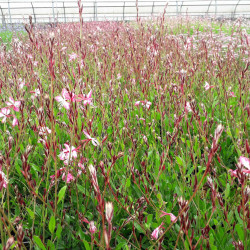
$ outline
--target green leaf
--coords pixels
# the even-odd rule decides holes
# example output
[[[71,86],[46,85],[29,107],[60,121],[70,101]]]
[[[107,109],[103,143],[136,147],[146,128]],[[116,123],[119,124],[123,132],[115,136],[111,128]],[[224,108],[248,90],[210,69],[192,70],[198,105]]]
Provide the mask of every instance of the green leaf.
[[[241,241],[244,241],[244,232],[242,227],[238,224],[235,226],[235,228]]]
[[[134,225],[136,229],[137,229],[139,233],[144,233],[144,231],[140,225],[136,222],[134,222]]]
[[[151,224],[153,218],[153,214],[149,214],[147,217],[147,223],[150,224]]]
[[[225,198],[227,198],[229,196],[230,192],[230,185],[231,184],[227,183],[225,193]]]
[[[126,244],[126,242],[122,242],[118,244],[115,249],[117,250],[121,250]]]
[[[62,228],[60,224],[57,226],[56,235],[59,240],[61,237]]]
[[[54,216],[51,216],[49,223],[49,229],[52,235],[54,233],[56,221]]]
[[[185,165],[183,163],[183,162],[182,158],[178,156],[176,158],[177,163],[181,166]]]
[[[63,186],[65,187],[62,187],[58,194],[58,199],[57,203],[58,205],[63,198],[64,198],[67,186]]]
[[[45,250],[46,250],[46,249],[40,238],[37,236],[33,236],[33,239],[36,244],[40,249]]]
[[[31,209],[27,207],[26,209],[29,214],[32,220],[33,218],[34,220],[34,213]]]
[[[130,187],[131,183],[131,182],[129,178],[126,180],[126,183],[125,187],[128,188]]]
[[[163,201],[161,193],[158,193],[157,196],[159,203],[159,207],[162,207],[163,203]]]
[[[77,187],[79,191],[87,196],[89,196],[89,193],[87,189],[86,189],[82,186],[78,184],[77,183]]]
[[[91,250],[89,243],[85,240],[83,240],[84,245],[86,250]]]
[[[53,250],[55,250],[55,246],[53,242],[50,240],[48,240],[47,245],[48,249]]]

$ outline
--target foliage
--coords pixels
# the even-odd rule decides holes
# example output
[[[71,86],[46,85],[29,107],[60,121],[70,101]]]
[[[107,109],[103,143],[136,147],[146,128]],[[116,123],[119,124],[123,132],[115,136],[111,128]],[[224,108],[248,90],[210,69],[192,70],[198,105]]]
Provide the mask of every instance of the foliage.
[[[201,248],[222,249],[246,249],[250,245],[249,228],[249,202],[250,196],[248,167],[250,154],[249,144],[250,118],[249,52],[250,38],[241,20],[232,23],[203,19],[161,17],[150,21],[139,20],[135,23],[97,22],[74,24],[60,24],[55,28],[44,30],[35,29],[31,23],[26,27],[28,35],[13,39],[9,51],[0,46],[0,90],[1,94],[0,173],[0,219],[1,248],[42,249],[195,249]],[[230,35],[224,32],[226,28],[231,31]]]

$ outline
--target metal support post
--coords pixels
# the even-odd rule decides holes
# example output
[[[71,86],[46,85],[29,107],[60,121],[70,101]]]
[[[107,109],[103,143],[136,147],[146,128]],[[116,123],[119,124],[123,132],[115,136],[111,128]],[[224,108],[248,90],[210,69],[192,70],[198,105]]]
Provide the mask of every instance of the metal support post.
[[[239,4],[241,0],[238,0],[238,1],[235,7],[233,15],[233,18],[235,18],[236,11]]]
[[[215,17],[217,17],[217,6],[218,8],[217,4],[217,0],[215,0]]]
[[[8,8],[9,16],[10,24],[12,24],[12,21],[10,9],[10,2],[8,0]]]
[[[54,1],[52,0],[52,9],[54,22],[55,24],[55,18],[54,5]]]
[[[5,16],[1,7],[0,5],[0,7],[2,18],[2,24],[5,29],[6,29],[6,23]]]
[[[176,1],[176,14],[178,17],[178,1]]]
[[[123,22],[125,18],[125,2],[124,0],[123,9]]]
[[[34,7],[32,1],[31,4],[33,12],[34,20],[36,24],[36,17]]]
[[[66,18],[65,5],[63,1],[63,5],[64,15],[64,21],[66,24]]]

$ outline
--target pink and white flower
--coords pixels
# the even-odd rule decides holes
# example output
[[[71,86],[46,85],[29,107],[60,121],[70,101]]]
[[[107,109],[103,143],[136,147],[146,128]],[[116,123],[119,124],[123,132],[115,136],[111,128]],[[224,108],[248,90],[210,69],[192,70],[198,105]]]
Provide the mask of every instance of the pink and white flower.
[[[94,234],[97,230],[97,229],[94,224],[94,221],[90,221],[89,224],[89,229],[91,234]]]
[[[117,80],[120,80],[121,78],[121,74],[119,72],[117,75]]]
[[[16,101],[11,97],[9,97],[9,101],[5,103],[9,106],[9,107],[14,109],[14,110],[18,112],[19,110],[19,106],[20,108],[21,102],[20,101]]]
[[[66,181],[65,180],[67,175],[67,179],[66,183],[70,183],[73,179],[74,181],[74,177],[73,176],[69,171],[68,174],[65,172],[66,168],[64,167],[65,168],[60,168],[57,172],[57,178],[59,178],[62,174],[62,180]],[[52,180],[53,182],[55,179],[55,175],[51,175],[50,177]]]
[[[57,96],[55,97],[56,101],[58,101],[60,105],[67,109],[68,111],[70,108],[70,103],[68,101],[74,102],[75,100],[75,96],[72,92],[71,96],[70,93],[64,88],[62,91],[62,96]]]
[[[206,81],[204,87],[206,91],[215,87],[215,86],[208,85],[210,84],[207,82]]]
[[[237,172],[237,170],[234,170],[230,169],[228,170],[231,175],[232,176],[237,178],[238,177]]]
[[[94,146],[99,146],[99,143],[97,139],[93,138],[84,130],[83,131],[84,135],[88,138],[87,139],[91,141]]]
[[[147,108],[148,110],[152,104],[152,103],[146,100],[144,101],[137,101],[135,102],[135,106],[139,106],[140,103],[142,106]]]
[[[86,170],[84,164],[80,163],[78,163],[79,170],[77,172],[77,177],[79,177],[82,173],[86,173]]]
[[[39,135],[42,136],[46,136],[47,134],[51,134],[51,129],[47,128],[49,127],[44,126],[40,126],[39,129]]]
[[[164,225],[163,221],[160,226],[159,226],[152,232],[151,237],[152,239],[157,240],[159,236],[159,232],[162,227],[163,229],[163,223]]]
[[[106,202],[105,205],[105,209],[106,213],[105,211],[107,221],[109,222],[107,223],[111,223],[113,216],[114,209],[113,204],[112,202]]]
[[[73,158],[77,158],[77,148],[76,148],[73,146],[70,147],[69,145],[65,143],[65,145],[64,143],[65,149],[63,149],[58,156],[59,156],[60,160],[64,161],[64,164],[67,165],[71,162]]]
[[[74,178],[72,174],[70,173],[66,174],[68,173],[63,173],[62,176],[62,180],[66,181],[65,180],[67,175],[67,179],[66,183],[69,183],[74,180]]]
[[[90,90],[90,91],[87,95],[83,94],[85,95],[79,95],[77,99],[76,97],[76,101],[81,102],[79,101],[83,101],[84,106],[86,106],[88,104],[92,105],[93,104],[92,101],[93,100],[92,95],[92,90]]]
[[[189,102],[186,102],[185,109],[187,112],[192,112],[192,110],[191,106]]]
[[[14,127],[18,125],[18,120],[14,114],[12,124],[13,128]]]
[[[250,159],[246,157],[242,156],[240,156],[239,161],[239,163],[237,165],[238,169],[235,170],[229,169],[229,173],[233,176],[237,178],[238,178],[238,171],[239,171],[248,175],[249,173],[250,175]],[[244,168],[241,167],[243,166]]]
[[[237,96],[233,93],[235,92],[229,92],[229,96],[231,97],[235,97]]]
[[[250,159],[247,158],[243,156],[240,156],[239,161],[239,162],[246,168],[241,171],[248,174],[250,174]]]
[[[10,112],[10,109],[8,108],[2,108],[0,112],[0,118],[2,118],[2,123],[5,123],[7,119],[10,115],[9,116]]]
[[[23,88],[26,84],[25,85],[25,81],[20,78],[19,81],[19,89],[23,89]]]
[[[61,50],[62,52],[66,50],[68,48],[66,47],[62,47]]]
[[[39,89],[34,89],[36,90],[29,92],[32,93],[33,93],[35,97],[41,96],[39,95],[41,94]]]
[[[75,60],[78,56],[76,53],[73,53],[69,55],[69,61],[71,61]]]
[[[0,174],[3,184],[2,184],[4,188],[7,188],[8,181],[6,175],[5,176],[4,172],[1,171],[1,168],[0,170]],[[1,184],[0,182],[0,186],[1,188]]]
[[[171,222],[176,222],[176,219],[177,217],[171,213],[167,213],[163,211],[161,211],[161,213],[160,217],[162,217],[167,215],[171,216],[170,217]]]

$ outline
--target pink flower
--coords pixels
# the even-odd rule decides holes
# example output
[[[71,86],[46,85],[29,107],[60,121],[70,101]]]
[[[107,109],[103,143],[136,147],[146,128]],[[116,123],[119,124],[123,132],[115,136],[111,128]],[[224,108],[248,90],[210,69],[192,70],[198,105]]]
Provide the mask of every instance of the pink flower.
[[[13,120],[12,125],[13,127],[18,125],[18,118],[17,120],[16,116],[12,116],[14,117]]]
[[[65,88],[64,88],[62,91],[62,96],[57,96],[55,97],[56,101],[58,101],[60,105],[61,105],[68,110],[70,109],[70,103],[67,101],[70,100],[72,102],[76,101],[75,100],[75,96],[73,93],[71,97],[69,93]]]
[[[89,224],[89,229],[91,234],[94,234],[97,230],[97,229],[94,224],[94,221],[90,221]]]
[[[121,78],[121,74],[119,72],[117,75],[117,80],[120,80]]]
[[[158,238],[160,229],[163,228],[163,223],[164,225],[163,221],[159,227],[158,227],[152,232],[151,237],[152,239],[157,240]]]
[[[238,165],[237,166],[241,168],[242,164],[245,168],[242,168],[242,172],[248,174],[250,174],[250,159],[247,158],[243,156],[240,156]],[[237,169],[233,171],[232,169],[229,169],[230,174],[235,177],[238,178],[238,171]]]
[[[63,51],[67,49],[67,47],[62,47],[61,51]]]
[[[61,176],[62,175],[62,171],[66,170],[64,169],[66,168],[60,168],[57,172],[57,178]],[[55,175],[51,175],[50,177],[52,180],[52,182],[55,178]]]
[[[246,169],[244,169],[241,171],[249,174],[250,174],[250,159],[247,158],[243,156],[240,156],[239,161]]]
[[[90,91],[87,95],[83,103],[84,105],[91,104],[92,104],[92,90],[90,90]]]
[[[63,173],[62,177],[62,181],[63,179],[65,182],[66,175],[67,175],[67,181],[66,182],[68,183],[72,181],[73,180],[74,180],[73,174],[72,176],[69,172],[68,175],[66,174],[67,173]]]
[[[76,148],[73,146],[70,147],[69,145],[65,143],[65,145],[64,143],[65,149],[63,149],[58,156],[59,156],[60,160],[64,161],[64,164],[66,165],[70,164],[69,163],[72,159],[73,158],[77,158],[77,148]]]
[[[111,223],[113,216],[114,209],[113,204],[112,202],[106,202],[105,205],[106,214],[105,212],[106,216],[106,218],[109,224],[110,223]]]
[[[21,77],[19,80],[19,89],[23,89],[23,88],[26,84],[25,85],[25,81],[22,81]]]
[[[0,170],[0,174],[1,178],[0,179],[1,179],[0,186],[0,191],[1,189],[1,185],[3,185],[4,188],[8,187],[7,186],[8,181],[6,175],[4,174],[5,173]],[[3,184],[1,184],[2,182]]]
[[[235,97],[237,96],[233,93],[235,92],[229,92],[229,96],[231,97]]]
[[[41,136],[45,135],[46,137],[46,135],[51,133],[51,129],[49,129],[49,128],[44,126],[40,126],[39,129],[39,135]]]
[[[7,119],[8,118],[10,113],[10,109],[8,108],[2,108],[0,114],[0,118],[2,118],[2,123],[5,123]]]
[[[30,91],[30,93],[34,93],[34,96],[37,97],[40,95],[40,90],[38,89],[33,90],[35,91]]]
[[[77,172],[77,177],[78,177],[83,173],[81,172],[86,173],[86,170],[84,164],[80,163],[78,163],[79,170]]]
[[[76,53],[73,53],[69,55],[69,61],[75,60],[78,56]]]
[[[91,141],[94,146],[98,146],[99,144],[100,143],[96,140],[98,139],[92,138],[84,129],[83,132],[87,138],[87,139]]]
[[[135,102],[135,106],[139,106],[140,102],[142,106],[147,108],[148,109],[149,109],[152,103],[146,100],[144,101],[137,101]]]
[[[237,178],[238,178],[237,174],[237,170],[235,170],[229,169],[229,173],[233,176]]]
[[[68,174],[65,172],[63,172],[67,169],[65,168],[60,168],[57,172],[57,178],[59,178],[62,174],[62,180],[66,181],[65,180],[67,175],[67,181],[65,182],[70,183],[73,179],[74,181],[74,177],[73,176],[69,171]],[[53,182],[55,178],[55,175],[51,175],[50,177],[52,180]]]
[[[217,146],[218,142],[219,139],[224,129],[224,127],[220,124],[219,124],[216,129],[215,132],[214,138],[213,141],[212,148],[215,148]]]
[[[210,86],[209,83],[205,82],[205,83],[204,87],[206,91],[210,89],[216,87],[214,86]]]
[[[189,102],[186,102],[185,110],[188,112],[192,112],[192,110],[191,106]]]
[[[92,164],[88,166],[91,178],[92,185],[94,186],[94,189],[98,195],[100,192],[99,186],[98,184],[97,173],[95,168]]]
[[[161,213],[160,217],[162,217],[168,215],[170,216],[171,222],[176,222],[176,216],[171,213],[167,213],[163,211],[161,211]]]
[[[20,108],[21,102],[19,101],[13,101],[15,100],[11,97],[9,97],[9,102],[6,102],[6,103],[9,107],[14,109],[14,110],[18,112],[19,110],[19,106]]]
[[[85,105],[90,104],[91,106],[92,102],[92,98],[93,100],[92,95],[92,90],[90,90],[90,91],[87,95],[83,94],[85,95],[80,95],[79,94],[78,99],[76,99],[78,102],[83,101],[84,106],[87,106]]]

